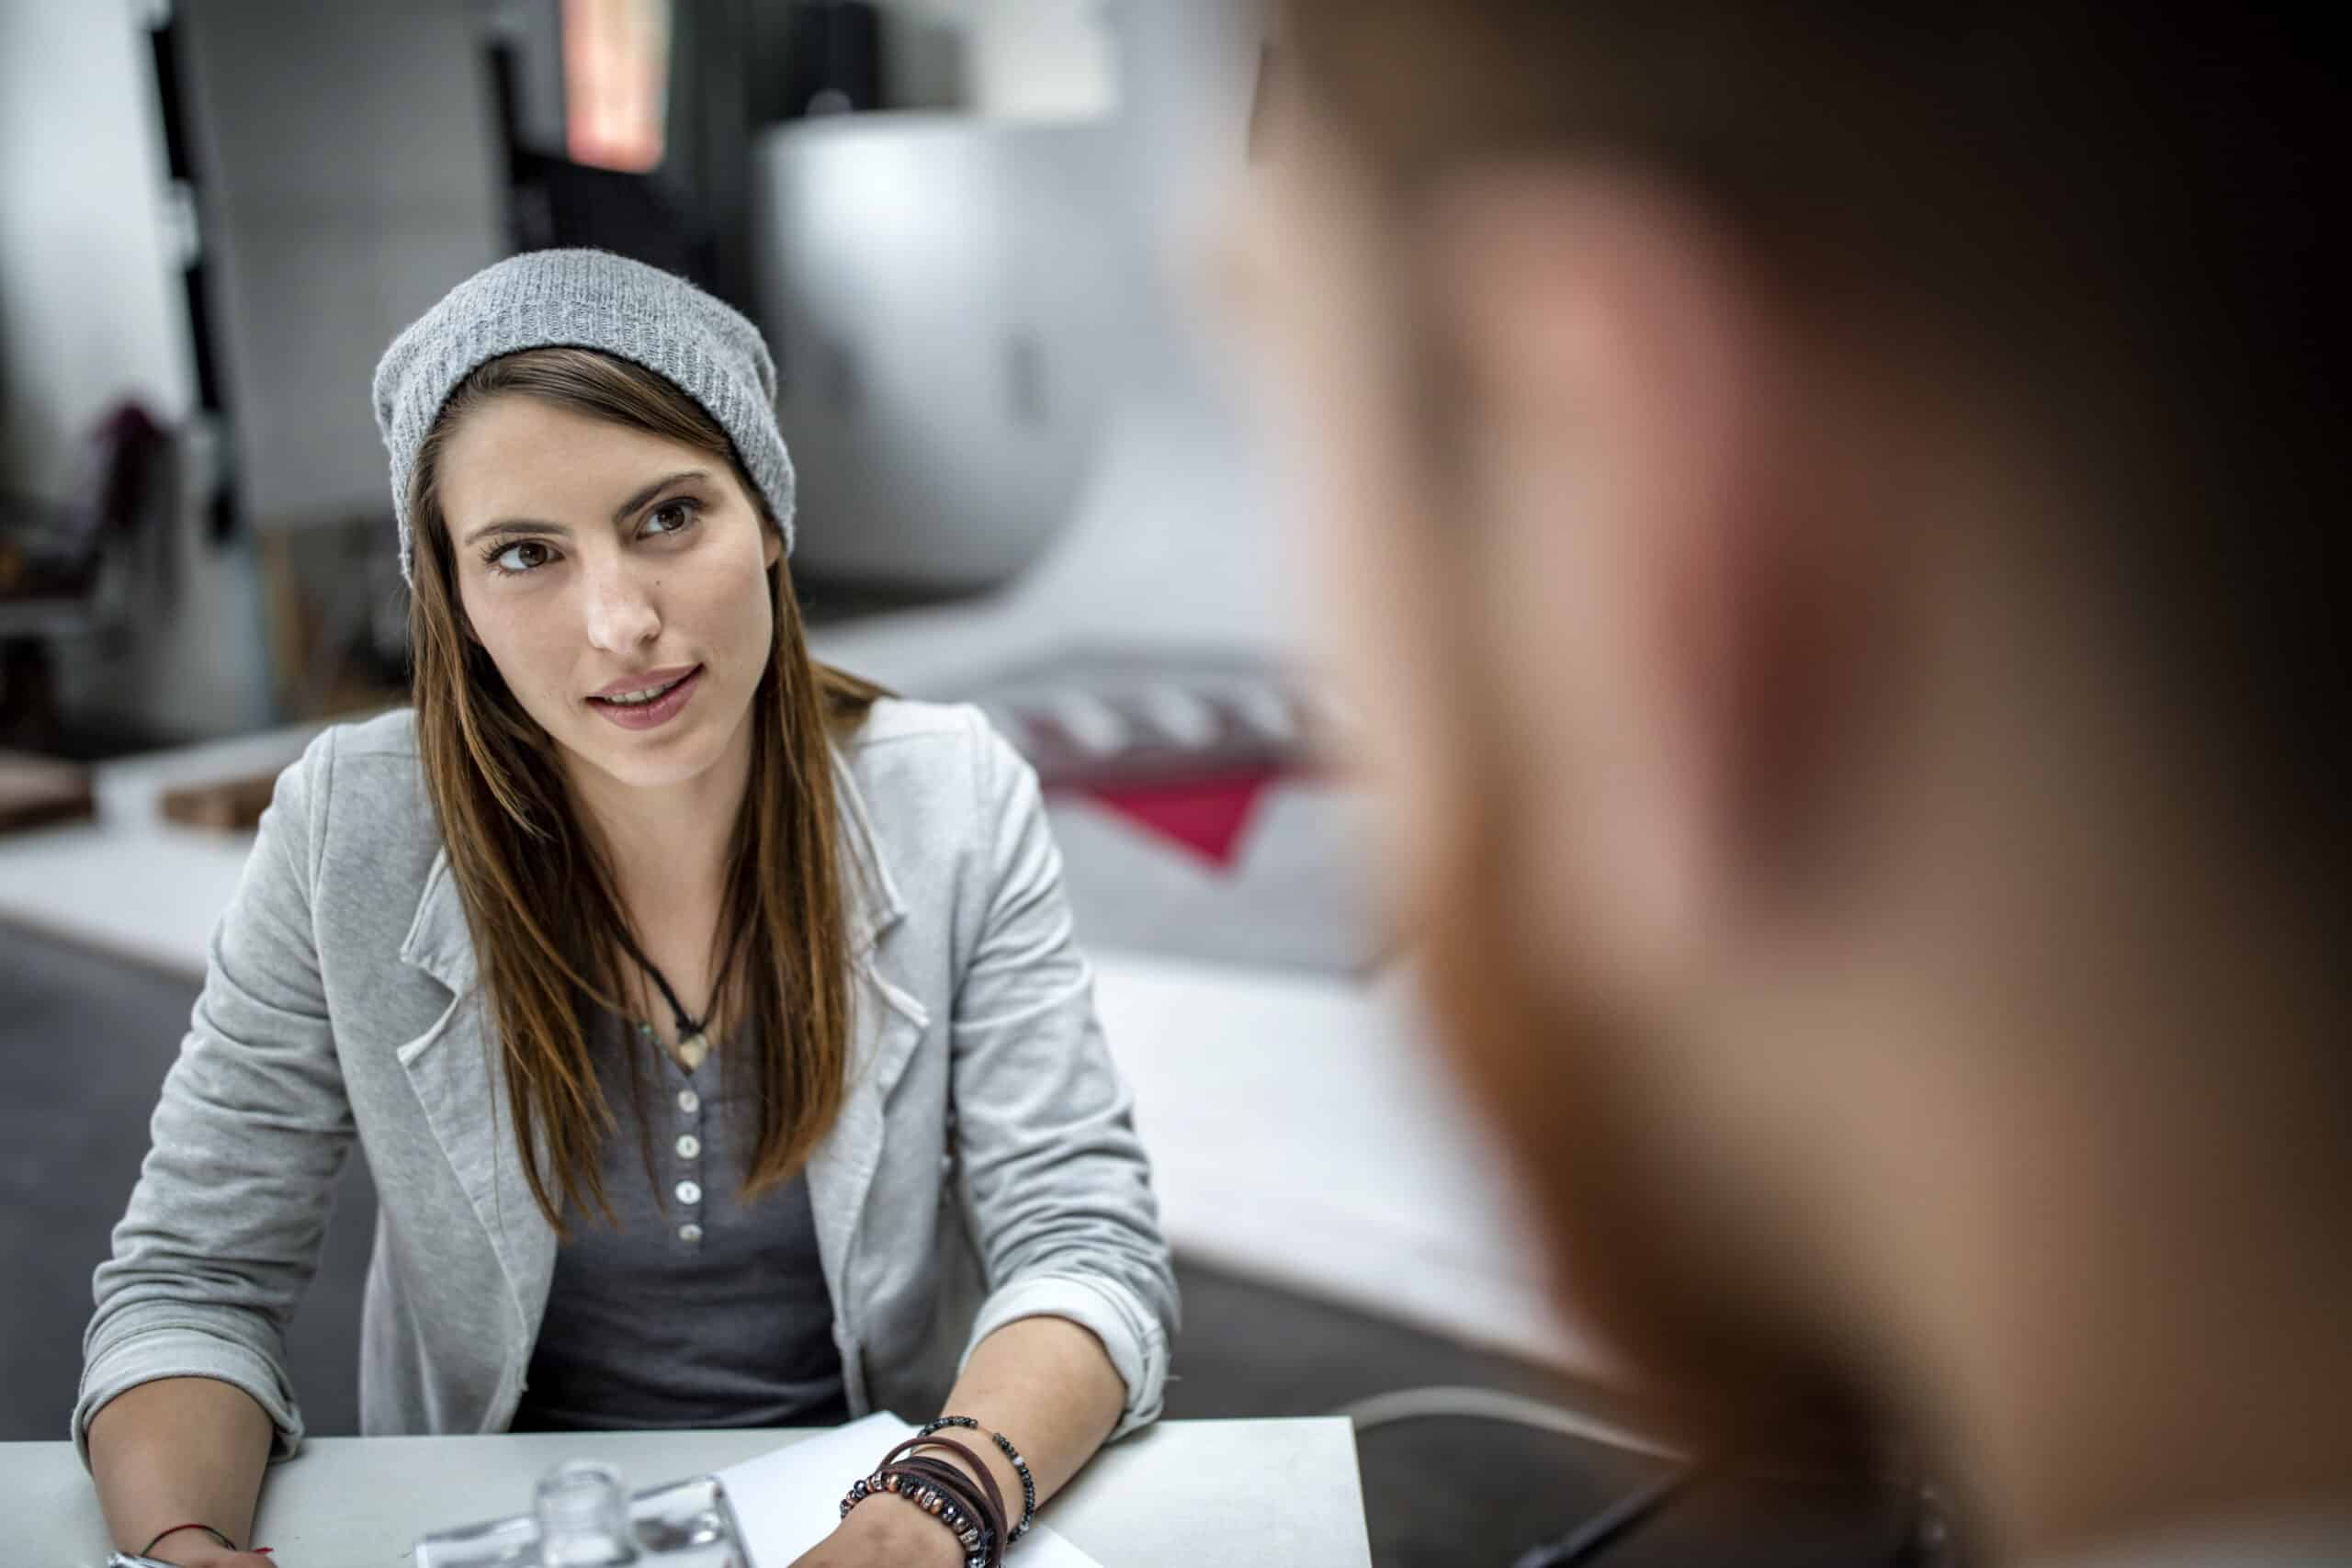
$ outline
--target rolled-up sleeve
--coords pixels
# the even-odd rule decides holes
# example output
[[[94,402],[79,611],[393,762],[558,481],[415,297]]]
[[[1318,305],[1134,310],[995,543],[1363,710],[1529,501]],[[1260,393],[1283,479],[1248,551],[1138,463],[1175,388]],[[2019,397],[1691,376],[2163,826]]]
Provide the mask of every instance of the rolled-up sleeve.
[[[1050,1314],[1079,1323],[1099,1338],[1125,1385],[1126,1400],[1114,1439],[1159,1416],[1179,1310],[1177,1288],[1144,1150],[1134,1125],[1132,1092],[1115,1068],[1095,1011],[1091,972],[1080,953],[1035,771],[977,715],[977,785],[992,831],[984,913],[956,987],[951,1030],[960,1192],[986,1268],[989,1289],[966,1351],[1012,1320]]]
[[[288,1456],[300,1447],[303,1426],[286,1368],[283,1334],[315,1268],[337,1179],[353,1140],[352,1118],[332,1038],[311,916],[315,859],[333,764],[332,731],[280,776],[238,888],[210,942],[207,978],[151,1123],[151,1147],[107,1260],[97,1268],[72,1435],[87,1463],[87,1425],[97,1410],[127,1390],[155,1379],[210,1377],[242,1388],[267,1412],[275,1427],[274,1457]]]

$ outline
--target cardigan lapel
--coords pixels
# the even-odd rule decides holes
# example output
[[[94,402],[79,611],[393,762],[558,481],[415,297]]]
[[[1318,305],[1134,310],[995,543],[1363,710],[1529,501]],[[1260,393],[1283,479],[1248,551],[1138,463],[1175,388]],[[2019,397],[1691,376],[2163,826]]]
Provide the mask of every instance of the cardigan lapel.
[[[431,1030],[399,1047],[397,1056],[502,1268],[515,1312],[519,1347],[528,1353],[552,1277],[558,1238],[533,1201],[494,1056],[485,995],[477,983],[477,958],[446,850],[436,855],[400,957],[450,989],[454,1001]]]
[[[888,968],[888,936],[904,919],[905,908],[883,855],[865,804],[850,770],[836,752],[834,773],[837,803],[848,844],[854,919],[851,998],[852,1032],[843,1103],[834,1125],[813,1150],[807,1169],[822,1269],[844,1338],[854,1343],[863,1333],[849,1277],[866,1198],[884,1147],[884,1102],[928,1028],[929,1012],[921,1000],[894,980]],[[854,1411],[865,1408],[862,1375],[844,1346],[844,1365]]]

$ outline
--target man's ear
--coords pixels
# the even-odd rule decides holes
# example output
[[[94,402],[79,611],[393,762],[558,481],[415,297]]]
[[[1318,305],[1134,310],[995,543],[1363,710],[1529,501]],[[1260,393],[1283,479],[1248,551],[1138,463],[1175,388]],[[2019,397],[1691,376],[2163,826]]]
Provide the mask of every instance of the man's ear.
[[[1804,666],[1818,581],[1806,494],[1805,378],[1792,356],[1783,314],[1721,229],[1659,181],[1551,165],[1465,176],[1442,195],[1429,276],[1441,330],[1453,343],[1464,391],[1462,459],[1481,550],[1490,656],[1521,749],[1524,785],[1561,804],[1554,843],[1528,868],[1559,936],[1656,976],[1742,898],[1751,871],[1778,860],[1775,800],[1816,673]]]

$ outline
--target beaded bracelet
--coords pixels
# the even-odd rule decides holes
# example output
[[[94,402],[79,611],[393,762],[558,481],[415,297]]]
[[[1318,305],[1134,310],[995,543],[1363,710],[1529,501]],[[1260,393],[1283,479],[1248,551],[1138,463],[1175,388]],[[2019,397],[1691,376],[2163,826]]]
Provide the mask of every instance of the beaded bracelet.
[[[843,1517],[858,1503],[872,1495],[887,1493],[899,1495],[934,1517],[950,1530],[965,1553],[963,1568],[991,1568],[993,1540],[983,1527],[977,1523],[950,1495],[918,1476],[894,1470],[856,1482],[844,1501]]]
[[[868,1497],[886,1493],[901,1496],[942,1521],[966,1550],[965,1568],[997,1568],[1006,1539],[1001,1499],[991,1478],[980,1482],[945,1461],[899,1457],[924,1443],[916,1438],[891,1449],[873,1473],[854,1483],[840,1506],[842,1518]],[[978,1457],[961,1450],[977,1467]]]
[[[918,1477],[897,1471],[876,1473],[854,1482],[841,1506],[841,1517],[845,1519],[855,1506],[871,1496],[885,1494],[899,1495],[934,1516],[952,1531],[966,1552],[965,1568],[989,1568],[992,1544],[982,1527],[966,1516],[960,1507],[936,1487],[922,1483]]]
[[[1012,1463],[1021,1480],[1023,1495],[1023,1514],[1018,1524],[1012,1529],[1007,1538],[1008,1546],[1021,1540],[1032,1529],[1036,1510],[1036,1491],[1030,1469],[1013,1445],[1001,1432],[986,1431],[995,1445]],[[935,1419],[922,1427],[920,1435],[927,1438],[944,1428],[953,1427],[987,1431],[975,1419],[967,1416],[947,1416]]]

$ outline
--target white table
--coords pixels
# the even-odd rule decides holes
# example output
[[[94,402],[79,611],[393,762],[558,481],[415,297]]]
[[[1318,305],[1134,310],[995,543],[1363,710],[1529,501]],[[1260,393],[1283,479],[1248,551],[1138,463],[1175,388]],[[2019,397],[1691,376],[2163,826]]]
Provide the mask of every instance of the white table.
[[[1370,1557],[1352,1432],[1341,1418],[1164,1422],[1103,1451],[1046,1510],[1046,1522],[1108,1568],[1370,1568]],[[526,1510],[533,1481],[560,1459],[589,1456],[618,1465],[631,1491],[704,1473],[799,1439],[805,1431],[768,1430],[311,1439],[300,1457],[270,1471],[256,1531],[285,1568],[407,1568],[417,1535]],[[0,1492],[17,1534],[9,1560],[49,1568],[97,1568],[108,1551],[95,1493],[70,1442],[0,1443]]]
[[[107,762],[92,770],[96,819],[0,835],[0,919],[164,970],[200,980],[206,970],[209,937],[237,886],[254,841],[251,835],[182,827],[162,817],[161,797],[173,787],[274,773],[297,758],[322,724],[310,724]]]

